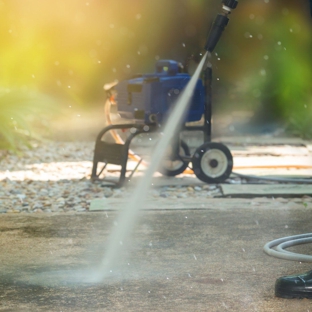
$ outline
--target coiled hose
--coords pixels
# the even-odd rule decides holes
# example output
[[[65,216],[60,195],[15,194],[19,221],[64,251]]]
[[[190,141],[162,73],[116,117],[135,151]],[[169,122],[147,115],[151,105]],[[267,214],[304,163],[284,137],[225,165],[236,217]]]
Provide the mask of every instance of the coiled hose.
[[[277,239],[269,242],[265,244],[263,248],[264,252],[271,256],[282,259],[287,260],[306,262],[312,262],[312,256],[303,254],[296,253],[285,250],[287,248],[301,244],[312,243],[312,233],[305,234],[301,234]]]

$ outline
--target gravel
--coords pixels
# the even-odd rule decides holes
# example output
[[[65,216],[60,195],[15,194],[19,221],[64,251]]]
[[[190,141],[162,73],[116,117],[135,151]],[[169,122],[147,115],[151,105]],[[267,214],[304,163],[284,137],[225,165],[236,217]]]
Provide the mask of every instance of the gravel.
[[[133,189],[130,185],[120,188],[109,187],[100,181],[94,183],[90,181],[94,143],[90,142],[45,142],[34,144],[32,149],[23,151],[18,156],[8,152],[0,152],[0,214],[43,213],[49,213],[88,212],[90,202],[96,198],[130,198]],[[215,185],[205,185],[201,186],[164,186],[152,188],[147,196],[153,200],[160,198],[180,199],[193,197],[200,198],[209,198],[221,195],[219,187]],[[109,172],[109,176],[118,176],[118,172]]]

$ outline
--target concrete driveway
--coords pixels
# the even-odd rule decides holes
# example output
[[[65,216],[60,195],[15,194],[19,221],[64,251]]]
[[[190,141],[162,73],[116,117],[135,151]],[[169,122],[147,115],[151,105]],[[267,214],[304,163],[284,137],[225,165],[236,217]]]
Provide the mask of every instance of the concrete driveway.
[[[311,264],[286,261],[270,257],[263,252],[262,248],[266,242],[281,237],[311,232],[312,203],[308,201],[303,204],[302,199],[286,202],[268,198],[259,200],[237,198],[227,199],[204,199],[206,206],[198,199],[183,209],[171,209],[174,200],[164,200],[161,207],[155,203],[155,211],[151,202],[147,210],[141,211],[139,221],[118,261],[109,276],[102,283],[95,283],[87,279],[89,270],[98,266],[105,252],[106,243],[119,211],[77,213],[0,215],[0,311],[218,311],[284,311],[312,311],[312,301],[279,299],[274,297],[274,285],[276,278],[282,275],[296,273],[311,269]],[[308,253],[310,249],[308,245],[302,245],[294,248],[297,252]]]

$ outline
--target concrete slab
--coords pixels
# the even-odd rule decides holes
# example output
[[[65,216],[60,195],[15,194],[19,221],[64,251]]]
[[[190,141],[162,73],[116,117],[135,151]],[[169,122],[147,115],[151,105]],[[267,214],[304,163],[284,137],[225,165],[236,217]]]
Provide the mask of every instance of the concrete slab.
[[[275,137],[271,135],[257,135],[253,136],[245,135],[243,136],[228,136],[224,137],[220,136],[215,138],[214,141],[222,142],[222,143],[231,145],[234,144],[246,144],[267,145],[290,145],[305,146],[312,143],[310,141],[304,140],[300,138],[292,137]]]
[[[312,302],[308,300],[294,300],[278,299],[274,297],[274,282],[279,276],[309,270],[312,265],[276,259],[268,256],[261,250],[265,243],[276,238],[303,233],[311,232],[311,201],[306,205],[302,205],[302,199],[254,199],[235,199],[193,200],[188,202],[189,208],[207,205],[205,209],[166,210],[167,207],[176,206],[175,201],[164,200],[156,205],[165,209],[156,211],[150,210],[140,212],[140,218],[121,255],[110,277],[98,284],[87,282],[84,275],[90,267],[96,267],[100,262],[105,251],[106,243],[117,216],[118,211],[107,211],[103,213],[43,215],[1,215],[0,220],[0,243],[1,247],[0,260],[0,311],[185,311],[271,311],[280,312],[307,311],[312,309]],[[306,244],[294,248],[301,253],[307,253],[310,248]]]
[[[253,168],[299,168],[310,169],[312,173],[312,156],[305,156],[301,157],[297,156],[292,157],[288,156],[280,157],[259,157],[252,156],[248,157],[234,157],[234,169]]]
[[[302,206],[308,207],[312,209],[312,198],[307,196],[300,198],[283,198],[279,197],[274,199],[266,197],[240,198],[212,198],[200,200],[191,198],[175,199],[158,199],[157,201],[149,200],[145,200],[142,210],[159,210],[163,211],[168,210],[217,210],[219,211],[241,209],[249,209],[258,207],[262,209],[272,208],[277,209],[284,209],[285,204],[290,209],[302,208]],[[117,211],[121,209],[125,209],[129,203],[126,199],[110,198],[104,199],[96,199],[92,200],[88,211]]]
[[[275,196],[282,195],[286,196],[299,195],[308,195],[312,194],[312,188],[311,184],[255,184],[257,185],[251,184],[242,184],[238,185],[228,184],[222,184],[221,187],[222,191],[225,196],[234,195],[239,195],[252,196],[256,195]]]

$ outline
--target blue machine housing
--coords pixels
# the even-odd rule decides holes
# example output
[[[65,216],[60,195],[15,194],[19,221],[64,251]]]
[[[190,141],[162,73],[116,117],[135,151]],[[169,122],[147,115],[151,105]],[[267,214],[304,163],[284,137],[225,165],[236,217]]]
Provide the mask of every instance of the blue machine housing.
[[[115,87],[117,94],[116,98],[117,102],[118,112],[122,118],[133,119],[147,123],[151,123],[156,122],[161,123],[169,110],[175,102],[182,91],[190,80],[190,75],[186,73],[179,73],[179,63],[171,60],[161,60],[156,63],[156,69],[155,73],[142,75],[132,79],[122,81]],[[205,105],[205,93],[202,81],[198,79],[195,90],[191,101],[189,110],[186,116],[185,122],[199,121],[204,113]]]

